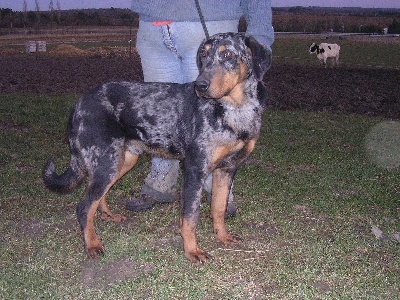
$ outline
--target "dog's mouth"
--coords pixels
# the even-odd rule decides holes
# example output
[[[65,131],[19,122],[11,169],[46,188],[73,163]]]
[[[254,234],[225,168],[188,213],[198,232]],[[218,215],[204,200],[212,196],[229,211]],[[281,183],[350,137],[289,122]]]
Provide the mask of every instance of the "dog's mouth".
[[[206,92],[200,92],[196,90],[195,89],[196,94],[199,98],[208,99],[213,99],[216,97],[213,97]]]
[[[198,97],[205,98],[212,98],[209,93],[210,82],[205,80],[197,79],[195,82],[195,91]]]
[[[229,94],[229,91],[225,91],[221,89],[217,89],[212,87],[210,82],[201,80],[196,80],[195,83],[195,91],[197,96],[201,98],[210,99],[219,99]]]
[[[225,94],[217,95],[214,94],[209,91],[198,91],[196,88],[195,90],[196,94],[199,98],[208,99],[220,99],[225,96]]]

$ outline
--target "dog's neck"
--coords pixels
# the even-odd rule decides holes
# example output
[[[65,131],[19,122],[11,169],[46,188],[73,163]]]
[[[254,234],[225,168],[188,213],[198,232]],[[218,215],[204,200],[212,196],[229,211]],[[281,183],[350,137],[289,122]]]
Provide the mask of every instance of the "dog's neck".
[[[225,103],[227,106],[231,106],[236,108],[240,108],[241,106],[246,105],[247,102],[253,98],[257,98],[257,94],[256,96],[253,91],[257,91],[257,87],[258,81],[254,78],[250,78],[246,80],[245,81],[238,84],[226,95],[221,98],[221,102]]]
[[[258,132],[261,125],[261,120],[264,107],[260,102],[256,93],[251,93],[250,91],[258,90],[252,87],[253,84],[258,85],[258,81],[247,81],[244,88],[242,88],[243,94],[240,102],[230,101],[223,101],[222,104],[224,108],[223,122],[233,130],[236,134],[240,135],[244,131],[248,132],[248,136],[252,136]]]

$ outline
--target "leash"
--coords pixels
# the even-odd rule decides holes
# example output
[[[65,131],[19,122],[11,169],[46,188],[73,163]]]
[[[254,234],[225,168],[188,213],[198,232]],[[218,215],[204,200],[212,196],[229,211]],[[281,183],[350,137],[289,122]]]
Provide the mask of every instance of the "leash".
[[[199,3],[199,0],[195,0],[196,7],[199,15],[200,19],[205,35],[207,39],[209,39],[209,35],[208,30],[205,23],[204,17],[201,10]]]

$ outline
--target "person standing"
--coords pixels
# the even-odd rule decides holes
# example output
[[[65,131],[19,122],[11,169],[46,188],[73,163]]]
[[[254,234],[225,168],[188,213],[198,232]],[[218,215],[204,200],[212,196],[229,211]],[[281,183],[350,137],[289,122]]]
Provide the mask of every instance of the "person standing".
[[[195,80],[199,72],[196,62],[197,49],[206,36],[200,17],[198,6],[204,19],[206,29],[210,35],[226,32],[238,32],[239,21],[241,17],[245,18],[247,26],[246,35],[251,35],[270,51],[274,40],[274,31],[272,25],[272,19],[271,0],[132,0],[131,10],[139,15],[139,25],[137,36],[136,47],[140,56],[145,82],[161,82],[186,83]],[[158,203],[169,203],[178,200],[177,183],[179,168],[179,161],[177,160],[153,157],[151,170],[145,180],[139,196],[129,199],[126,203],[126,210],[140,211],[149,209]],[[234,216],[236,212],[231,188],[228,203],[226,217]],[[204,187],[208,200],[211,201],[212,175],[207,178]]]

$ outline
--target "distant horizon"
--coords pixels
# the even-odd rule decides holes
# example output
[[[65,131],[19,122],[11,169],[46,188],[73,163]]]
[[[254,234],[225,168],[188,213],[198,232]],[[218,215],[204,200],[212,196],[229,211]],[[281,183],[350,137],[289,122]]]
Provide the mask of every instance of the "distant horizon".
[[[400,0],[383,0],[379,1],[375,0],[326,0],[322,1],[318,0],[272,0],[272,7],[307,7],[336,8],[353,8],[400,9]],[[59,2],[61,10],[82,9],[119,8],[125,8],[129,9],[131,5],[131,0],[68,0],[53,0],[53,5],[54,9],[57,9],[57,2]],[[23,0],[1,0],[0,8],[8,8],[14,11],[23,11]],[[51,0],[38,0],[40,11],[49,11],[49,5]],[[35,0],[26,0],[28,11],[35,11]]]
[[[298,6],[305,7],[323,7],[346,8],[379,8],[400,9],[400,1],[396,0],[343,0],[327,0],[323,1],[319,0],[309,0],[305,1],[299,0],[272,0],[272,7],[294,7]]]

